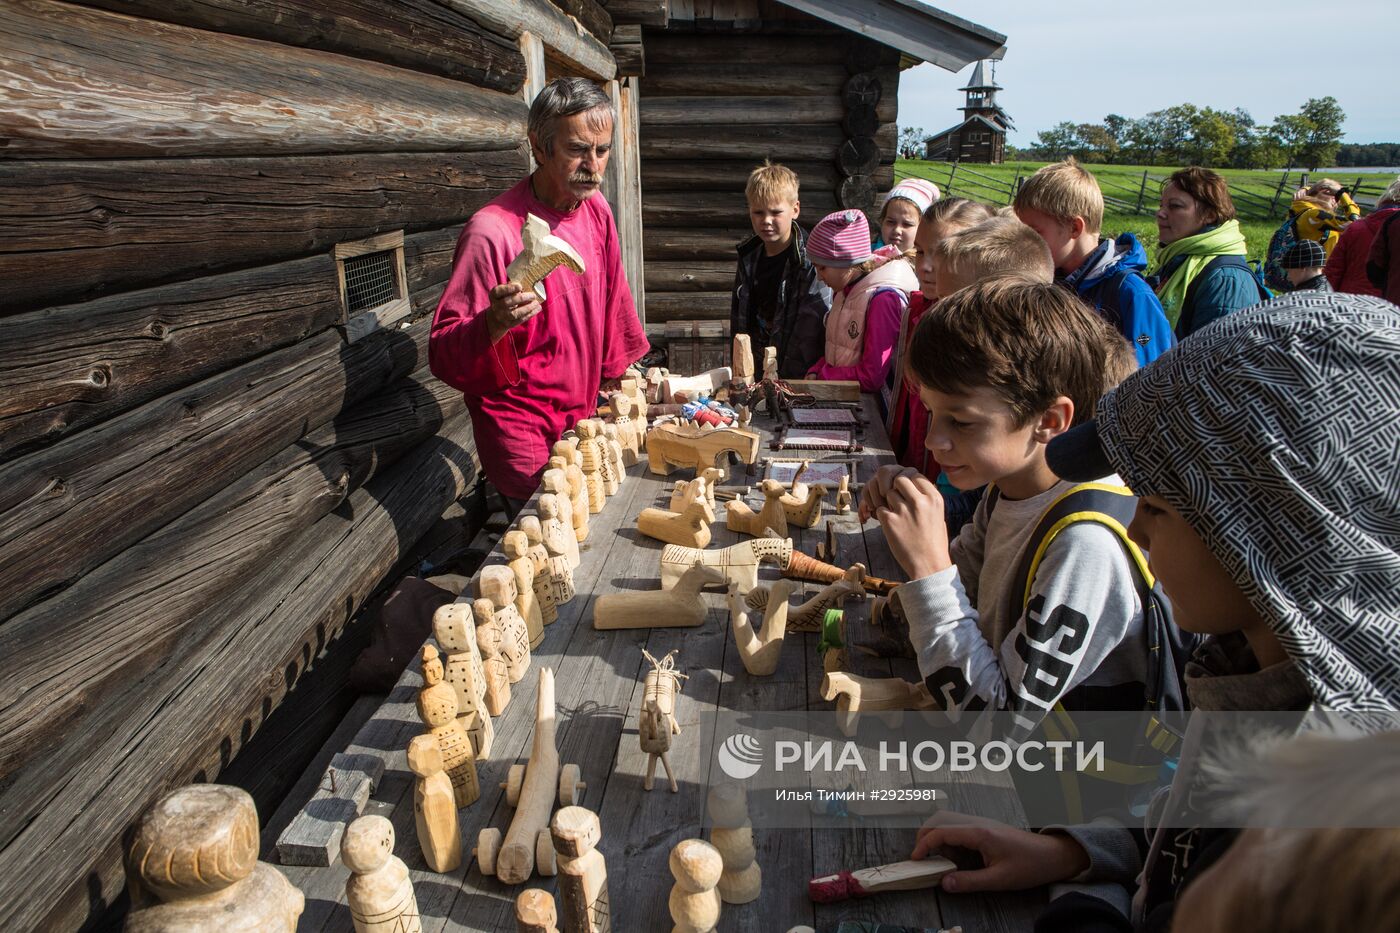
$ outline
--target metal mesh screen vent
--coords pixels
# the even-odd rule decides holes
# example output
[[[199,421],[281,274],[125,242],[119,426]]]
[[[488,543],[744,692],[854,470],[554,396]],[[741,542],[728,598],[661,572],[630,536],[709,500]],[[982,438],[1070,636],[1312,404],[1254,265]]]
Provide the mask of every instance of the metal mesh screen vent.
[[[380,306],[397,298],[394,275],[395,253],[390,250],[349,258],[344,261],[344,269],[347,310],[350,315]]]

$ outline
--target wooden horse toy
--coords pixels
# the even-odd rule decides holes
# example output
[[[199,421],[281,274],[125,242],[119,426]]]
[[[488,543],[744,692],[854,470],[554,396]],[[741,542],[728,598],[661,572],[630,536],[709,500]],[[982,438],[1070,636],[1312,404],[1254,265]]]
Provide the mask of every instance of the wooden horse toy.
[[[675,649],[659,660],[643,649],[643,656],[653,665],[645,680],[642,707],[639,719],[639,737],[641,750],[649,755],[647,773],[644,780],[644,789],[650,791],[653,786],[657,760],[661,761],[667,776],[672,794],[679,791],[669,760],[669,752],[672,742],[672,736],[680,733],[680,727],[674,715],[675,699],[681,688],[680,680],[689,676],[678,672],[675,667]]]
[[[707,468],[690,481],[677,481],[673,490],[669,507],[672,512],[682,512],[697,496],[704,495],[712,510],[716,507],[715,489],[721,478],[720,470],[713,468]]]
[[[759,487],[765,498],[765,503],[761,511],[756,514],[739,498],[729,502],[726,507],[726,526],[729,530],[759,537],[787,538],[788,524],[784,507],[781,500],[786,490],[782,484],[774,480],[764,480]]]
[[[725,584],[738,583],[741,593],[746,593],[757,585],[757,574],[760,563],[771,563],[781,568],[789,565],[794,553],[791,539],[753,538],[725,548],[705,550],[674,545],[663,548],[660,560],[660,573],[663,589],[674,587],[683,574],[697,562],[720,569]]]
[[[847,570],[842,578],[826,586],[810,599],[788,611],[787,631],[819,632],[826,610],[843,608],[846,597],[864,597],[863,579],[865,572],[865,565],[857,563]],[[750,610],[763,611],[771,599],[770,587],[754,587],[744,599]]]
[[[599,596],[594,600],[593,625],[598,630],[653,628],[696,627],[704,622],[708,610],[699,592],[705,585],[722,583],[725,577],[719,569],[701,564],[695,564],[681,575],[673,587],[662,591],[612,593]]]
[[[835,701],[843,734],[854,735],[860,712],[903,710],[931,710],[940,708],[924,683],[906,681],[901,678],[869,678],[838,671],[825,673],[819,692],[825,701]]]
[[[760,630],[756,633],[745,609],[745,601],[736,584],[730,584],[728,595],[731,624],[741,661],[750,675],[767,676],[774,673],[778,664],[787,627],[789,606],[788,598],[795,585],[792,581],[780,580],[773,584],[769,593]]]
[[[715,519],[714,511],[705,496],[701,493],[681,513],[655,508],[644,509],[637,518],[637,528],[640,533],[667,543],[698,548],[705,548],[711,541],[710,525]]]
[[[723,428],[704,431],[696,428],[674,424],[662,424],[650,430],[646,440],[649,472],[659,475],[668,475],[675,467],[692,468],[698,472],[708,467],[719,468],[722,477],[727,476],[727,464],[721,461],[724,455],[733,451],[745,464],[753,464],[758,457],[760,434],[735,428]]]

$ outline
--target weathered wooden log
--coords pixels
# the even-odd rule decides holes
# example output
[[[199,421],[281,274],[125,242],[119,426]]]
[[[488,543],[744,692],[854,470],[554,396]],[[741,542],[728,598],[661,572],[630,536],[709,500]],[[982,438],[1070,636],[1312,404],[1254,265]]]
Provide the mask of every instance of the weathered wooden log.
[[[880,151],[880,164],[893,164],[897,156],[898,127],[893,121],[881,125],[874,138]]]
[[[19,771],[0,797],[0,929],[75,929],[94,919],[121,890],[120,841],[123,830],[163,790],[195,779],[212,779],[285,696],[313,659],[383,582],[385,574],[475,478],[469,417],[463,412],[444,425],[437,439],[424,445],[291,542],[267,568],[197,621],[160,668],[116,699],[96,709],[88,722],[55,751]]]
[[[723,291],[733,287],[736,270],[735,259],[727,261],[681,262],[648,262],[645,267],[647,292]]]
[[[84,0],[76,0],[80,5],[98,7],[116,12],[224,33],[357,57],[464,81],[510,94],[517,93],[525,80],[525,63],[517,45],[487,31],[471,19],[430,0],[403,0],[389,5],[375,0],[340,0],[332,6],[318,0]],[[581,6],[597,7],[588,0],[571,0]]]
[[[579,28],[572,19],[548,0],[517,0],[508,4],[495,0],[439,0],[449,7],[464,14],[494,32],[517,40],[525,31],[539,39],[555,58],[570,72],[597,79],[610,80],[616,76],[615,62],[606,46],[606,35],[600,39]]]
[[[0,778],[56,744],[109,694],[147,674],[186,627],[197,623],[211,604],[255,573],[289,540],[341,504],[353,492],[431,436],[449,416],[462,411],[461,394],[435,379],[426,369],[299,440],[190,511],[113,557],[53,598],[17,614],[0,627]],[[46,664],[56,644],[101,645],[103,650],[72,653],[64,665]]]
[[[0,620],[63,587],[200,502],[287,445],[426,362],[427,320],[407,330],[378,333],[347,347],[334,329],[181,389],[49,447],[0,466]]]
[[[729,97],[700,96],[658,97],[646,95],[641,100],[641,120],[644,132],[659,126],[688,126],[766,124],[839,124],[851,113],[837,95],[786,97],[765,96]],[[864,135],[873,135],[879,123],[893,118],[898,109],[895,105],[882,102],[874,107],[860,110],[860,119],[873,123]]]
[[[699,227],[722,227],[728,224],[743,224],[748,216],[747,202],[741,192],[696,191],[688,193],[648,191],[643,206],[643,226],[655,225],[668,227],[692,224]],[[829,189],[809,189],[804,187],[800,193],[802,213],[809,225],[838,208],[836,195]]]
[[[847,135],[837,124],[804,125],[775,123],[774,124],[654,125],[645,127],[641,135],[640,146],[643,159],[670,159],[700,161],[707,158],[761,160],[768,157],[775,161],[802,160],[818,161],[831,158]]]
[[[855,175],[847,178],[842,182],[838,194],[838,201],[843,208],[854,208],[870,213],[875,201],[876,187],[872,177],[867,175]]]
[[[897,48],[872,40],[865,36],[852,36],[846,46],[844,54],[847,70],[853,75],[881,69],[897,68],[901,58],[901,52]],[[892,96],[895,90],[889,87],[888,91]]]
[[[843,140],[836,153],[836,161],[839,171],[848,176],[855,175],[867,175],[875,171],[879,164],[881,155],[879,147],[874,138],[869,136],[860,136]]]
[[[839,62],[783,63],[770,64],[729,61],[706,63],[673,63],[659,64],[648,54],[645,92],[648,96],[665,97],[732,95],[800,96],[837,97],[849,76]],[[654,40],[648,35],[649,54]]]
[[[858,105],[847,109],[841,121],[841,125],[850,137],[874,136],[878,130],[882,119],[874,106]]]
[[[636,24],[663,27],[667,26],[668,6],[667,0],[604,0],[609,14],[615,24]]]
[[[750,172],[760,163],[750,160],[709,160],[694,162],[653,160],[643,164],[641,177],[643,189],[649,198],[653,193],[672,191],[722,191],[743,192]],[[818,162],[789,160],[782,163],[798,174],[802,193],[809,191],[837,191],[844,175],[831,160]],[[877,187],[885,190],[893,185],[893,166],[878,166],[878,151],[871,159]],[[804,224],[814,223],[818,218],[804,204],[801,219]]]
[[[419,153],[271,158],[68,161],[42,160],[0,165],[0,315],[25,310],[327,251],[335,244],[400,229],[410,232],[451,224],[468,216],[529,171],[526,153],[520,147],[485,153]]]
[[[608,45],[615,31],[613,19],[604,5],[597,0],[550,0],[554,5],[565,14],[574,18],[597,39]]]
[[[645,228],[645,260],[649,263],[655,260],[667,261],[722,260],[737,261],[736,249],[739,244],[753,235],[752,230],[736,225],[713,229],[673,228],[649,226]]]
[[[646,76],[646,68],[643,39],[640,25],[621,25],[614,29],[608,48],[614,56],[617,66],[619,76]]]
[[[845,37],[813,37],[785,36],[780,39],[771,36],[741,35],[707,36],[673,30],[647,34],[649,65],[675,64],[684,66],[716,63],[745,64],[770,60],[779,49],[784,60],[796,63],[843,62],[851,40]],[[616,22],[618,13],[612,10]]]
[[[865,72],[848,77],[841,90],[842,101],[848,108],[861,106],[872,107],[879,103],[882,97],[883,86],[880,75],[873,72]]]
[[[648,292],[649,321],[660,323],[679,321],[729,320],[732,300],[730,291],[716,292]]]
[[[482,151],[513,147],[524,137],[526,108],[520,98],[465,85],[461,82],[337,55],[129,17],[48,0],[14,0],[0,21],[0,52],[13,86],[0,104],[0,132],[9,158],[121,158],[383,151]]]

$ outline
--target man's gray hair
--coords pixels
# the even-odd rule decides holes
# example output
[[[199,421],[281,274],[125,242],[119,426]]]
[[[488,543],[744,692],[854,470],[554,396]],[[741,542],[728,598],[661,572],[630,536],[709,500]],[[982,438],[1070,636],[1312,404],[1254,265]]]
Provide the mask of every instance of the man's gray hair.
[[[611,100],[604,90],[591,80],[580,77],[557,78],[539,92],[530,107],[527,127],[539,146],[547,153],[552,153],[555,130],[559,118],[592,111],[599,111],[596,120],[589,118],[590,126],[600,130],[604,123],[602,111],[606,111],[607,120],[616,126],[616,119]]]

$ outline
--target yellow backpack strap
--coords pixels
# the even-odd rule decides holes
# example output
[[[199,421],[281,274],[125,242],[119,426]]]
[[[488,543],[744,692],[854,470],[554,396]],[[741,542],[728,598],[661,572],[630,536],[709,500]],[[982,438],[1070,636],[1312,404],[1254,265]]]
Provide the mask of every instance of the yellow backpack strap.
[[[1144,554],[1128,536],[1127,529],[1135,512],[1137,499],[1129,489],[1123,486],[1097,482],[1077,484],[1057,498],[1044,512],[1030,540],[1036,544],[1023,557],[1018,574],[1011,579],[1019,582],[1022,611],[1029,602],[1033,583],[1040,564],[1053,541],[1064,530],[1074,524],[1087,521],[1094,522],[1111,530],[1118,538],[1137,573],[1140,595],[1144,601],[1155,583]]]

